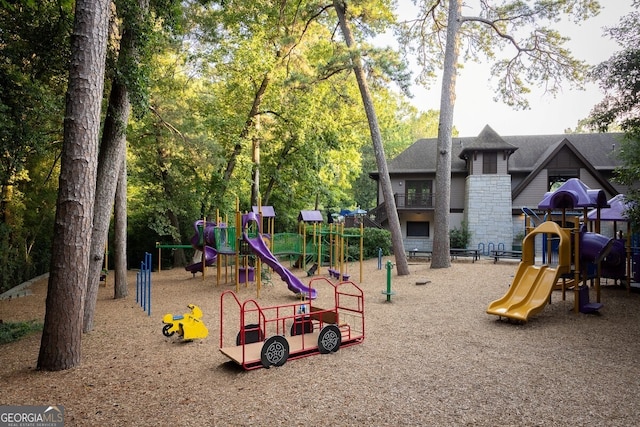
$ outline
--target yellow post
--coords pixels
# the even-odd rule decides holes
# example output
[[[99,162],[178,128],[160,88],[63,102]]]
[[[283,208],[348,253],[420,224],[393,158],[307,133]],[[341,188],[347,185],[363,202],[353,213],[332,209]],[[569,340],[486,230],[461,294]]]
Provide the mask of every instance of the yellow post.
[[[302,254],[302,260],[300,264],[301,265],[302,265],[304,269],[304,264],[306,257],[306,222],[303,221],[303,223],[302,227],[303,231]]]
[[[574,243],[574,277],[575,281],[574,286],[574,312],[577,313],[579,312],[579,290],[581,278],[580,277],[580,257],[579,244],[580,236],[579,223],[576,217],[575,224],[573,231]]]

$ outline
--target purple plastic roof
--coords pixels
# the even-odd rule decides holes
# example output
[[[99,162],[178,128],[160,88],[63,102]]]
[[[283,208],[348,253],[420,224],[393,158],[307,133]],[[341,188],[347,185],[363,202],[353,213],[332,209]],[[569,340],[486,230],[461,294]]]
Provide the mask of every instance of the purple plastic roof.
[[[601,209],[600,212],[600,221],[628,221],[628,218],[625,212],[627,205],[624,194],[618,194],[608,201],[610,207]],[[587,216],[588,220],[597,220],[597,210],[594,209],[588,212]]]
[[[552,192],[547,192],[542,200],[538,205],[538,209],[561,209],[563,208],[570,209],[590,207],[599,207],[601,208],[608,207],[604,191],[600,189],[594,190],[588,188],[583,182],[576,178],[572,178],[565,182],[556,190]]]
[[[252,211],[257,214],[262,214],[260,215],[264,218],[271,218],[276,216],[275,213],[273,206],[252,206]]]
[[[302,210],[299,215],[298,218],[299,221],[308,222],[323,222],[323,218],[321,212],[317,210]]]

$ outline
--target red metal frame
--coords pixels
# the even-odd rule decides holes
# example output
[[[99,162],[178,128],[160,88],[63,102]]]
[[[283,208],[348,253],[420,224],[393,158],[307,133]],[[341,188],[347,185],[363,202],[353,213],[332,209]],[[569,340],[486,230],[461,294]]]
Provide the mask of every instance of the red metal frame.
[[[236,294],[230,290],[223,292],[220,297],[220,351],[247,370],[264,367],[257,353],[268,338],[275,335],[283,336],[292,347],[286,360],[292,360],[320,353],[318,334],[326,325],[334,325],[338,327],[341,335],[340,347],[345,347],[361,343],[365,336],[364,307],[364,294],[361,288],[351,281],[345,281],[335,284],[323,277],[318,277],[311,280],[309,284],[310,289],[320,285],[329,285],[328,290],[332,289],[334,294],[334,306],[327,309],[314,306],[314,300],[308,298],[294,303],[265,307],[261,307],[256,300],[250,299],[241,303]],[[239,310],[239,324],[230,332],[231,327],[226,319],[229,315],[231,309]],[[247,328],[248,325],[258,325],[258,341],[246,343],[245,338],[255,327]],[[297,334],[294,345],[290,331],[294,324],[301,326],[301,333]],[[240,341],[239,346],[235,341],[231,342],[232,331],[238,331],[236,339]],[[313,332],[306,331],[304,321],[313,325]],[[235,303],[224,302],[230,298]]]

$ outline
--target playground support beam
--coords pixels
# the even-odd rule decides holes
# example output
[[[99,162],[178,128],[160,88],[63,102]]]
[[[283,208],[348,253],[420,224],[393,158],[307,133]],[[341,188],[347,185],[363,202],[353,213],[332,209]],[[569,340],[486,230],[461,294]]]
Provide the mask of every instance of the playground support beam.
[[[190,245],[168,245],[160,244],[160,242],[156,242],[156,247],[158,250],[158,270],[160,273],[161,269],[161,251],[163,248],[178,249],[190,249],[193,247]]]

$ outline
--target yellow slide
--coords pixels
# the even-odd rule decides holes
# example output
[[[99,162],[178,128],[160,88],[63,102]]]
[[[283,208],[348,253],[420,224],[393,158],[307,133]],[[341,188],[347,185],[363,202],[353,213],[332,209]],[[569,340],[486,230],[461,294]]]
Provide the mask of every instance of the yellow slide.
[[[487,309],[487,313],[522,321],[527,321],[529,316],[537,313],[543,309],[549,299],[554,285],[559,277],[559,270],[555,268],[550,268],[546,265],[537,266],[521,263],[513,282],[508,291],[502,298],[491,303]]]
[[[560,276],[560,275],[570,270],[571,252],[570,233],[553,222],[549,221],[543,223],[528,234],[523,241],[523,256],[510,288],[503,297],[490,303],[486,313],[522,321],[527,321],[529,316],[540,312],[549,300],[554,285]],[[540,265],[535,265],[534,241],[536,234],[552,234],[560,237],[558,264],[553,268],[546,264]]]

